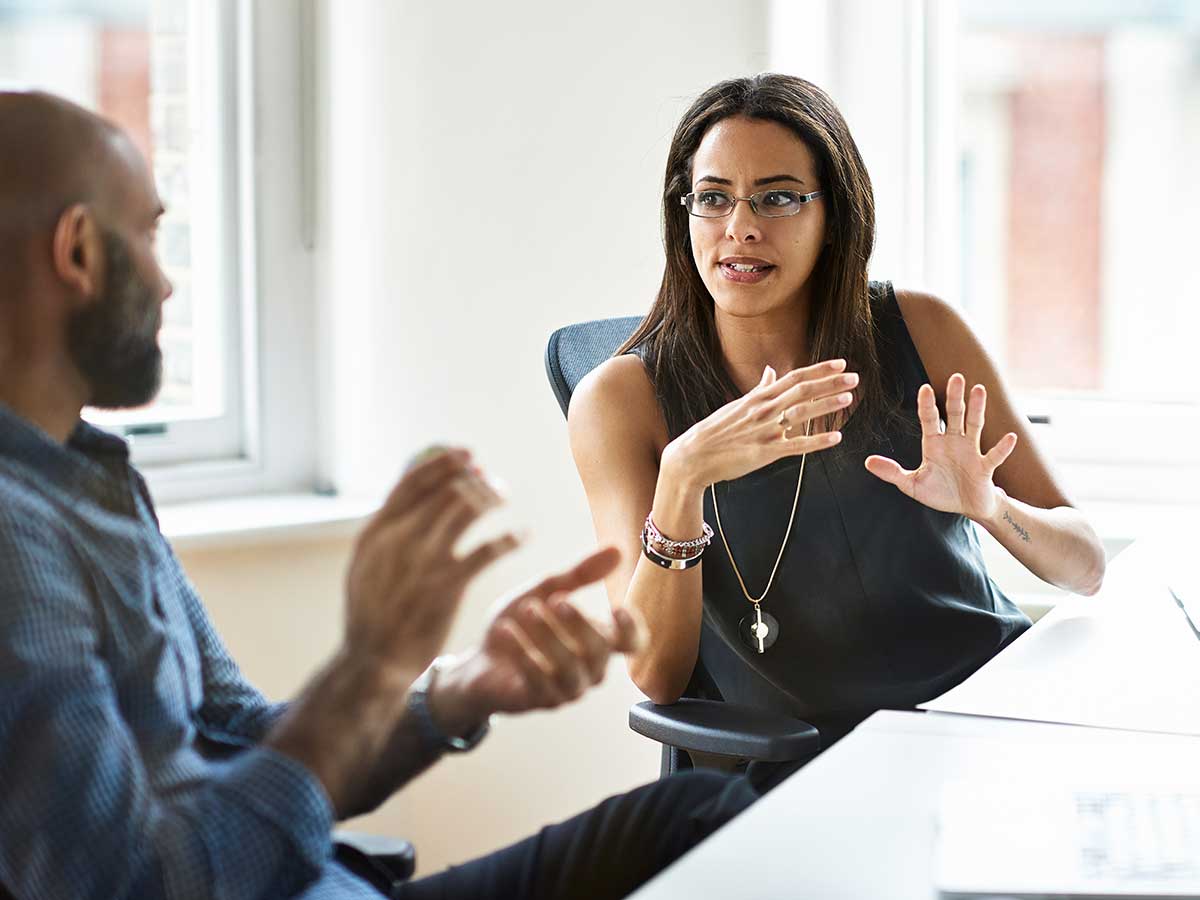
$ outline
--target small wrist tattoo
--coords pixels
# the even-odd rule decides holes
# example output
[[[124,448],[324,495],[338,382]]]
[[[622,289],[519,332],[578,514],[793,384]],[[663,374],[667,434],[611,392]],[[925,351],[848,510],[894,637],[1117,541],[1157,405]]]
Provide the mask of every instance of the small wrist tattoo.
[[[1007,511],[1004,512],[1003,519],[1008,522],[1024,542],[1031,542],[1031,537],[1028,531],[1014,520],[1011,517]]]

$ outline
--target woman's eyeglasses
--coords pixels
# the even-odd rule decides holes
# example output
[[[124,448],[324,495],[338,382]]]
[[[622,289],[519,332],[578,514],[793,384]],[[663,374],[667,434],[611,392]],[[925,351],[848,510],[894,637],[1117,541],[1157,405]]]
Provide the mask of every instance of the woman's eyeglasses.
[[[784,217],[796,215],[803,206],[823,196],[823,190],[805,193],[789,190],[769,189],[744,197],[737,197],[720,190],[706,190],[689,193],[681,197],[681,203],[691,215],[706,218],[719,218],[731,215],[737,203],[742,200],[747,201],[755,214],[765,217]]]

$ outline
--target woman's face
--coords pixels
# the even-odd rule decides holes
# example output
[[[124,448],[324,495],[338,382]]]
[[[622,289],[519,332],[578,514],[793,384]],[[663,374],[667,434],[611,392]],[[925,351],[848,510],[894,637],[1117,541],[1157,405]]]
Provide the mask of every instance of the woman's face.
[[[688,217],[695,265],[720,311],[743,318],[777,310],[797,302],[814,269],[825,241],[825,198],[817,199],[800,207],[797,214],[786,217],[763,217],[753,212],[748,202],[737,202],[731,215],[721,218]],[[816,160],[805,143],[787,128],[775,122],[736,117],[720,120],[706,133],[694,157],[691,191],[719,190],[739,198],[772,189],[810,193],[824,187],[818,182]]]

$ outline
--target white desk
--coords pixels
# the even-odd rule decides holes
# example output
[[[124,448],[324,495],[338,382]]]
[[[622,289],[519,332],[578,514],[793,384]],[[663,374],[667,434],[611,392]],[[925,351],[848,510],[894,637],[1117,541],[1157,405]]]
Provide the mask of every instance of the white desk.
[[[724,900],[833,900],[927,900],[936,896],[932,883],[936,813],[942,784],[954,780],[1022,780],[1031,774],[1065,781],[1140,782],[1200,785],[1200,738],[1127,732],[936,713],[880,712],[633,895],[638,900],[717,898]]]

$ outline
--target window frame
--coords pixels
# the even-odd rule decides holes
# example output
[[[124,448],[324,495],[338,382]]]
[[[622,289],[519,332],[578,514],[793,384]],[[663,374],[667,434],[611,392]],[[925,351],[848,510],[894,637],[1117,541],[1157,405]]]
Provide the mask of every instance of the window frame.
[[[312,72],[311,0],[289,3],[284,0],[215,0],[204,51],[220,61],[215,69],[220,88],[205,94],[220,109],[223,168],[222,247],[228,262],[222,285],[230,299],[226,356],[231,359],[229,382],[240,393],[238,441],[196,435],[186,422],[168,424],[166,434],[132,434],[131,453],[159,502],[174,503],[262,493],[328,493],[318,472],[316,421],[316,379],[321,366],[315,331],[314,251],[311,220]]]
[[[193,0],[187,3],[189,121],[203,123],[192,132],[204,137],[189,148],[192,156],[216,161],[212,167],[193,166],[189,198],[190,224],[208,246],[199,254],[193,253],[194,275],[189,286],[193,305],[211,297],[221,298],[221,414],[213,416],[197,414],[167,415],[154,405],[134,410],[85,410],[85,416],[98,426],[127,436],[133,461],[149,473],[214,461],[253,460],[257,438],[247,411],[253,399],[253,354],[247,353],[242,338],[255,298],[240,281],[243,268],[253,263],[254,243],[243,235],[240,227],[222,227],[222,223],[240,223],[239,198],[246,164],[245,149],[240,140],[240,104],[248,86],[240,82],[239,51],[240,29],[235,2],[198,3]]]

